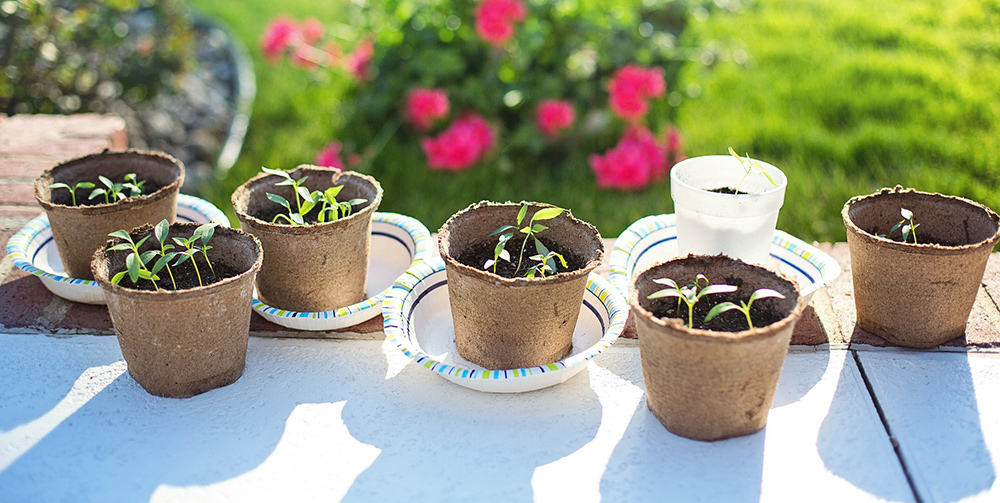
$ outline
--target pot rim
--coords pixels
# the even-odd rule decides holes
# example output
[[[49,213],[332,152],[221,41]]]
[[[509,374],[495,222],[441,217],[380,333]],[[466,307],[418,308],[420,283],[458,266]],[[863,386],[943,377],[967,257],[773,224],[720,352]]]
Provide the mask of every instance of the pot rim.
[[[900,184],[892,188],[887,187],[872,193],[853,197],[846,202],[841,212],[844,223],[849,235],[853,234],[861,239],[882,247],[914,254],[931,255],[962,255],[988,246],[991,250],[1000,240],[1000,216],[987,206],[976,201],[962,197],[937,193],[924,192],[911,188],[903,188]],[[905,243],[874,235],[856,225],[850,216],[850,211],[854,205],[864,201],[880,198],[890,194],[907,196],[912,195],[922,196],[939,199],[946,202],[959,202],[983,210],[994,224],[995,228],[994,233],[989,237],[974,243],[955,246],[943,245],[935,243]]]
[[[686,338],[695,337],[706,341],[726,344],[748,342],[773,337],[800,318],[808,303],[800,291],[796,282],[782,273],[758,265],[746,263],[738,259],[734,259],[724,255],[707,256],[690,254],[683,257],[678,257],[660,262],[651,266],[636,274],[629,295],[629,301],[634,313],[646,321],[664,330],[660,331],[661,335],[680,338]],[[774,275],[790,284],[797,298],[795,307],[783,318],[766,326],[734,332],[716,331],[704,329],[690,328],[679,318],[659,318],[640,304],[638,290],[635,285],[640,277],[648,271],[668,263],[687,260],[694,257],[716,257],[735,262],[743,263],[751,267]]]
[[[85,214],[101,214],[127,210],[133,207],[143,205],[169,197],[174,193],[179,193],[185,177],[185,168],[182,162],[166,152],[135,149],[129,149],[122,151],[113,151],[109,149],[105,149],[100,152],[84,155],[64,161],[46,170],[34,180],[34,196],[37,203],[47,212],[55,209]],[[51,203],[51,194],[48,199],[43,197],[43,190],[49,190],[53,176],[58,171],[69,166],[103,158],[118,158],[128,156],[137,156],[165,160],[178,168],[179,172],[174,181],[149,194],[144,194],[109,203],[101,203],[94,205],[81,205],[73,206],[55,203]],[[49,180],[48,184],[42,180]]]
[[[675,183],[690,191],[704,194],[708,194],[714,197],[750,199],[760,198],[770,196],[787,188],[788,182],[787,175],[778,167],[768,162],[754,158],[750,159],[766,166],[781,175],[781,183],[764,191],[760,192],[733,194],[714,192],[692,185],[682,180],[675,174],[679,166],[682,170],[686,165],[691,165],[711,159],[723,158],[728,159],[732,159],[731,155],[714,154],[708,155],[691,157],[681,161],[671,168],[670,173],[671,173],[670,180],[671,184]]]
[[[237,188],[232,194],[230,199],[235,213],[244,225],[251,224],[255,229],[273,233],[294,235],[309,234],[322,230],[335,229],[346,226],[355,221],[362,218],[371,219],[371,214],[375,212],[380,204],[383,196],[383,190],[379,182],[372,176],[350,170],[346,171],[333,167],[326,167],[308,164],[300,164],[288,173],[301,174],[305,172],[313,172],[330,173],[336,175],[334,182],[345,176],[357,178],[374,187],[376,194],[366,207],[346,217],[329,222],[317,222],[294,226],[290,225],[267,222],[243,211],[237,203],[237,193],[248,192],[248,197],[256,191],[260,181],[266,178],[278,176],[265,173],[260,173],[251,178]]]
[[[152,291],[132,289],[113,284],[106,278],[97,273],[97,264],[106,259],[105,253],[108,246],[117,241],[114,239],[108,240],[104,246],[96,250],[91,261],[91,271],[95,281],[109,294],[114,295],[129,296],[149,301],[170,302],[182,297],[191,298],[216,294],[220,290],[233,288],[248,275],[257,271],[261,268],[263,257],[263,249],[259,240],[253,235],[238,229],[227,227],[217,226],[215,232],[226,232],[234,234],[236,238],[243,240],[252,240],[256,251],[256,258],[249,268],[236,275],[208,285],[200,286],[179,290],[156,290]],[[169,225],[172,230],[178,227],[189,227],[193,230],[204,223],[183,223],[179,222]],[[129,234],[146,227],[151,231],[153,226],[147,224],[130,230]]]
[[[556,206],[546,203],[523,201],[516,203],[509,201],[501,203],[484,200],[473,204],[451,216],[438,231],[437,239],[439,252],[446,265],[450,269],[463,275],[489,281],[499,286],[514,287],[547,284],[554,284],[572,281],[586,276],[603,262],[605,254],[604,244],[597,229],[591,224],[573,216],[569,209],[563,209],[573,224],[580,226],[594,236],[598,244],[596,257],[590,260],[580,268],[570,272],[560,272],[544,277],[524,278],[526,277],[509,278],[484,270],[472,267],[460,262],[451,255],[444,243],[450,234],[450,227],[456,218],[468,212],[474,212],[483,208],[492,207],[519,207],[524,204],[541,208],[552,207]]]

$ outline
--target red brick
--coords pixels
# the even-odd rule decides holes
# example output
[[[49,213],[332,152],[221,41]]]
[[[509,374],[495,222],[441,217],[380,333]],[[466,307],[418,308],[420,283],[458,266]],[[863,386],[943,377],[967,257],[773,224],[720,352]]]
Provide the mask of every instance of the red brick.
[[[383,327],[384,325],[382,316],[380,314],[371,319],[356,325],[332,331],[335,333],[351,333],[374,334],[383,332]]]
[[[383,330],[383,320],[381,314],[371,319],[353,326],[330,331],[307,332],[309,331],[298,332],[300,337],[321,337],[331,335],[335,336],[338,333],[373,334],[381,333]],[[255,312],[251,316],[250,332],[278,332],[291,331],[291,329],[272,323]]]
[[[16,181],[2,180],[0,183],[0,204],[29,205],[35,205],[33,182],[24,181]]]
[[[109,314],[106,306],[100,305],[79,304],[75,303],[68,311],[58,326],[60,328],[85,331],[112,331],[113,328]]]
[[[1000,305],[1000,254],[994,253],[990,255],[984,274],[983,284],[987,292],[996,305]]]
[[[37,277],[23,274],[18,271],[11,273],[6,282],[0,286],[0,328],[18,328],[37,327],[39,319],[53,298],[52,294],[48,291]]]
[[[250,331],[272,332],[289,330],[287,328],[280,326],[269,321],[255,311],[251,313],[250,327]]]
[[[42,172],[58,163],[61,159],[57,158],[37,156],[11,156],[0,153],[0,177],[9,178],[14,178],[33,179],[39,176]]]
[[[830,342],[817,314],[815,309],[811,306],[807,306],[795,327],[792,335],[790,344],[797,345],[820,345]]]
[[[43,211],[38,205],[22,206],[12,206],[7,205],[3,206],[0,206],[0,227],[10,227],[2,222],[5,220],[20,220],[27,221],[43,213]],[[17,226],[19,228],[24,225],[21,224]]]
[[[108,148],[125,148],[125,122],[118,117],[89,114],[80,114],[71,116],[33,115],[17,115],[9,118],[0,123],[0,151],[9,154],[25,154],[45,156],[56,155],[61,158],[68,158]]]

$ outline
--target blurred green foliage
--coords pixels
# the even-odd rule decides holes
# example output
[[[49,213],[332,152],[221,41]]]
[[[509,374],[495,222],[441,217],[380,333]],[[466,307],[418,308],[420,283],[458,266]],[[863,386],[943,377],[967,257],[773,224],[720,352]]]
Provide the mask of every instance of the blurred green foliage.
[[[66,113],[107,111],[115,99],[135,104],[151,98],[162,89],[174,86],[176,76],[191,66],[194,56],[193,39],[187,6],[180,0],[1,0],[0,5],[0,113]]]
[[[687,24],[676,46],[700,48],[676,54],[689,61],[676,78],[668,75],[668,105],[677,105],[676,119],[685,136],[687,155],[724,153],[730,145],[782,167],[790,181],[778,226],[806,239],[844,240],[840,209],[849,197],[895,183],[968,196],[1000,209],[996,187],[1000,173],[1000,45],[1000,3],[996,0],[863,1],[859,0],[721,0],[711,4],[689,4]],[[557,146],[543,163],[501,163],[498,155],[463,174],[428,171],[416,142],[389,142],[369,169],[386,188],[382,209],[414,215],[434,230],[452,213],[479,199],[544,201],[572,209],[574,214],[596,224],[604,235],[612,237],[641,216],[672,211],[666,180],[636,193],[597,189],[585,157],[591,152],[573,145]],[[287,168],[310,160],[328,140],[343,137],[354,97],[346,77],[310,77],[310,73],[285,65],[269,67],[255,50],[259,90],[248,140],[238,165],[212,191],[214,202],[227,209],[230,190],[259,170],[260,166]],[[269,20],[279,14],[318,17],[348,48],[367,33],[365,16],[345,2],[197,0],[193,5],[227,22],[242,41],[254,47]],[[637,33],[639,16],[658,16],[670,2],[569,0],[555,3],[588,12],[583,19],[598,23],[619,19]],[[602,58],[640,59],[658,35],[653,34],[633,55],[607,50],[598,39],[595,51]],[[595,91],[592,107],[607,107],[600,77],[583,83]],[[379,43],[404,39],[405,30],[378,30]],[[413,13],[386,9],[384,23],[398,23]],[[366,134],[384,125],[373,118]],[[669,121],[669,108],[655,115]],[[563,92],[579,92],[562,83]],[[518,135],[506,132],[501,142]]]

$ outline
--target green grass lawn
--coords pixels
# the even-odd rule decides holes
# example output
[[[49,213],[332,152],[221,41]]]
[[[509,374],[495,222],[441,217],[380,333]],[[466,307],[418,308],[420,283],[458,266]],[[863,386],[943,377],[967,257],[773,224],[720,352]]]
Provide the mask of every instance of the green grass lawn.
[[[717,40],[750,56],[744,65],[724,61],[708,68],[691,62],[669,86],[684,93],[678,120],[689,156],[724,152],[729,145],[781,167],[790,180],[778,227],[808,240],[844,240],[841,207],[849,197],[896,184],[966,196],[1000,209],[1000,83],[1000,0],[863,1],[859,0],[759,0],[733,13],[718,12],[691,24],[685,36],[693,40]],[[434,232],[450,214],[479,199],[545,201],[571,208],[576,215],[597,225],[605,236],[615,236],[640,216],[673,211],[666,180],[637,193],[597,189],[583,151],[560,166],[497,166],[486,163],[459,174],[428,171],[418,146],[404,151],[385,150],[381,156],[394,162],[375,162],[370,172],[382,182],[386,194],[381,208],[418,217]],[[297,0],[195,0],[194,7],[223,21],[248,46],[256,64],[258,94],[251,126],[241,158],[228,176],[206,192],[215,203],[228,210],[230,191],[264,165],[288,169],[311,158],[343,126],[338,119],[339,98],[348,82],[313,80],[308,73],[284,64],[273,66],[263,61],[256,44],[267,22],[276,15],[315,16],[349,40],[357,36],[340,3]]]

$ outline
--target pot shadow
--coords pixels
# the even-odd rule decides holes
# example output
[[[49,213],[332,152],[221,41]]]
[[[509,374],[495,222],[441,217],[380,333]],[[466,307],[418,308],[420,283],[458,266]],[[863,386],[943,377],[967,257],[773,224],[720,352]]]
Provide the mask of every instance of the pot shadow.
[[[482,393],[456,385],[415,364],[407,364],[399,373],[369,387],[370,396],[364,401],[348,401],[342,417],[351,435],[359,441],[379,448],[381,452],[372,465],[355,479],[344,501],[384,501],[427,500],[438,498],[480,500],[529,500],[533,498],[532,477],[536,468],[569,455],[594,438],[602,418],[601,404],[591,386],[587,368],[563,384],[532,392],[511,394]],[[404,357],[386,342],[383,361]]]
[[[796,403],[812,390],[820,381],[828,369],[830,364],[830,357],[820,359],[823,362],[819,365],[810,365],[803,368],[797,366],[796,381],[794,386],[787,385],[783,387],[781,394],[776,391],[771,407],[772,409]],[[821,353],[829,356],[829,349],[815,349],[809,348],[801,350],[792,345],[786,355],[786,362],[790,353]]]
[[[378,422],[376,412],[390,407],[372,400],[361,387],[330,384],[383,381],[385,368],[367,363],[383,359],[377,344],[355,344],[346,352],[338,341],[259,340],[251,338],[244,375],[233,384],[186,399],[170,399],[150,395],[124,371],[0,474],[4,497],[13,501],[88,500],[134,501],[147,500],[161,486],[192,486],[216,483],[250,472],[270,456],[284,433],[291,413],[298,405],[318,403],[331,406],[326,414],[337,414],[340,410],[330,402],[357,401],[356,408],[371,412],[370,422]],[[64,347],[54,343],[34,357],[46,365],[61,365]],[[104,342],[118,351],[115,339],[103,338]],[[34,408],[32,397],[22,400]],[[52,476],[64,473],[72,476]]]
[[[901,350],[879,351],[855,350],[891,433],[899,444],[899,450],[921,499],[929,501],[957,501],[990,489],[996,480],[993,459],[983,437],[979,410],[967,354],[961,353]],[[818,443],[819,452],[829,470],[858,486],[885,499],[899,499],[898,495],[882,493],[880,481],[885,475],[872,471],[868,465],[843,457],[845,442],[859,442],[852,435],[852,414],[837,409],[841,401],[835,400],[822,426]],[[850,365],[845,364],[837,390],[854,386],[866,387],[858,373],[856,378],[848,374]],[[900,466],[899,477],[905,477]],[[871,414],[877,414],[873,404]]]
[[[557,388],[514,396],[488,395],[458,387],[407,361],[395,377],[387,378],[387,351],[398,352],[395,348],[371,342],[315,341],[251,338],[245,374],[234,384],[182,400],[150,396],[125,372],[117,376],[0,473],[3,498],[15,501],[56,500],[147,500],[158,491],[228,482],[218,492],[246,490],[247,484],[229,480],[243,475],[253,480],[267,476],[286,455],[300,463],[326,464],[325,480],[348,492],[348,500],[365,499],[367,494],[391,494],[381,499],[405,499],[461,489],[478,496],[530,495],[533,468],[568,455],[594,437],[602,412],[585,376],[577,376]],[[337,477],[327,475],[339,462],[361,471],[368,459],[341,459],[361,442],[382,450],[371,466],[353,481],[341,471]],[[64,347],[51,338],[49,346],[33,356],[45,366],[62,365]],[[46,408],[51,397],[20,396],[12,407]],[[314,439],[316,424],[346,425],[350,434],[322,432],[326,445]],[[101,337],[94,342],[119,355],[116,340]],[[275,450],[285,434],[292,436],[288,449]],[[106,357],[89,362],[81,358],[81,366],[104,364]],[[365,455],[375,456],[371,447],[363,446]],[[422,454],[430,448],[436,453],[432,459]],[[277,461],[261,466],[273,454]],[[64,375],[73,377],[69,366]]]
[[[600,484],[601,495],[615,495],[616,499],[624,501],[660,501],[666,499],[674,501],[756,501],[760,498],[763,470],[764,442],[767,428],[750,435],[712,442],[692,440],[670,433],[649,410],[644,394],[636,406],[629,424],[610,457]],[[633,365],[627,368],[608,368],[640,389],[645,389],[640,365]]]
[[[79,338],[55,339],[39,334],[4,334],[0,339],[4,348],[0,368],[0,383],[19,383],[15,386],[9,385],[0,386],[0,433],[9,431],[20,426],[25,426],[45,415],[64,399],[77,381],[89,368],[107,365],[120,361],[122,357],[117,344],[96,346],[79,342]],[[64,347],[57,361],[37,357],[51,344],[59,344]]]

